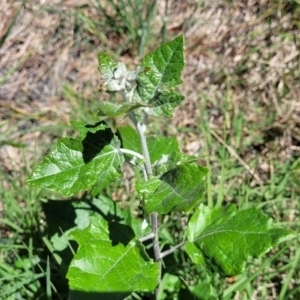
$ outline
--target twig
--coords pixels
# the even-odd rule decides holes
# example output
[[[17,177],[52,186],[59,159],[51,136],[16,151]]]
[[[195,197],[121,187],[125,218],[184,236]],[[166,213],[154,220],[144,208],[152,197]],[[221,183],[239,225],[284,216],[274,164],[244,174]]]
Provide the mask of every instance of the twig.
[[[154,237],[154,235],[151,231],[151,233],[139,239],[140,242],[142,242],[146,241],[150,239],[153,239]]]
[[[179,248],[184,245],[184,242],[183,242],[179,244],[173,247],[172,247],[169,249],[161,253],[160,252],[160,257],[161,259],[170,254],[174,252]]]

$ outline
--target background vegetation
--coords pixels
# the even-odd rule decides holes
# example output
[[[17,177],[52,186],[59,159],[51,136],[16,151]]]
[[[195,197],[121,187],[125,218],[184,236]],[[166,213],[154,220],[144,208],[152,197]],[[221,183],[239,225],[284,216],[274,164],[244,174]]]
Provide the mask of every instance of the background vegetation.
[[[299,232],[300,136],[300,3],[296,0],[200,1],[108,0],[52,1],[48,0],[10,1],[0,0],[0,101],[0,299],[67,299],[67,282],[63,280],[71,255],[70,251],[60,251],[62,232],[67,230],[74,213],[70,206],[58,195],[25,185],[24,180],[44,154],[48,153],[60,135],[72,134],[68,119],[80,119],[90,123],[95,122],[98,102],[108,97],[98,88],[101,80],[97,70],[97,53],[101,50],[131,66],[137,64],[140,57],[163,42],[183,33],[186,40],[186,63],[181,91],[186,97],[171,122],[152,123],[150,131],[164,135],[168,132],[177,137],[183,150],[188,154],[199,155],[199,162],[211,169],[207,184],[207,200],[217,205],[235,203],[242,208],[258,206],[280,226]],[[251,263],[246,274],[227,279],[224,287],[217,277],[212,278],[200,268],[193,268],[186,261],[186,270],[172,270],[189,284],[199,281],[213,283],[216,288],[225,290],[224,299],[300,299],[300,253],[299,238],[274,250],[269,255]],[[132,191],[132,170],[126,170],[122,186],[111,186],[104,194],[119,202],[123,208],[136,208],[136,198]],[[187,221],[174,214],[165,218],[162,239],[174,243],[181,238],[177,231]],[[90,195],[79,195],[74,201],[88,199]],[[187,258],[174,255],[174,264]],[[173,299],[171,290],[166,290],[165,299]],[[117,120],[124,123],[128,120]]]

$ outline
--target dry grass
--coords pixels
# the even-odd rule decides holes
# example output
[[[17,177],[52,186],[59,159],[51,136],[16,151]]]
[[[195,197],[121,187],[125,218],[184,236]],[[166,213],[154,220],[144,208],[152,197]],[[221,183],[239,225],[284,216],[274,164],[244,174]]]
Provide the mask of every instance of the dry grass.
[[[183,4],[172,0],[168,9],[168,28],[169,36],[183,33],[186,38],[186,65],[182,90],[186,97],[184,105],[178,109],[174,119],[175,127],[190,127],[198,128],[201,105],[203,96],[212,100],[206,103],[209,114],[210,126],[213,130],[226,130],[232,135],[232,124],[226,123],[224,109],[232,119],[239,113],[244,114],[246,125],[243,129],[243,138],[249,146],[244,155],[257,155],[257,151],[252,149],[257,140],[265,141],[264,137],[270,135],[278,137],[276,147],[271,143],[265,145],[259,144],[255,146],[266,157],[270,152],[283,159],[297,156],[300,152],[300,128],[299,32],[297,15],[289,2],[252,1],[227,3],[223,1],[205,2],[201,5],[197,5],[197,1],[188,1]],[[103,16],[89,1],[47,1],[30,1],[22,5],[21,1],[8,2],[2,0],[0,15],[1,20],[0,35],[3,37],[16,14],[20,11],[16,21],[0,50],[0,115],[2,120],[8,120],[3,130],[25,116],[32,116],[37,122],[55,123],[57,119],[68,122],[69,106],[62,93],[62,83],[70,84],[74,90],[88,100],[99,82],[97,67],[97,51],[105,49],[118,50],[127,36],[122,37],[107,29],[100,37],[86,23],[78,21],[78,14],[97,20]],[[161,28],[165,7],[160,3],[158,10],[156,31],[158,35]],[[203,142],[193,140],[187,141],[186,151],[194,152],[201,146]],[[132,61],[131,52],[124,48],[122,60]],[[272,114],[276,114],[272,124],[264,125],[264,121]],[[226,104],[224,96],[229,93],[230,103]],[[258,125],[255,131],[249,129],[253,123]],[[153,39],[150,43],[152,49],[156,44]]]
[[[239,113],[244,114],[246,125],[243,129],[245,139],[251,139],[248,144],[255,144],[256,136],[266,135],[272,131],[279,137],[279,146],[275,151],[284,159],[299,155],[300,106],[299,101],[300,84],[299,77],[299,30],[295,25],[296,21],[294,11],[288,12],[288,5],[277,6],[263,1],[247,1],[246,5],[239,2],[231,5],[220,5],[204,7],[199,11],[199,15],[194,15],[194,23],[186,26],[185,31],[187,42],[187,64],[185,76],[184,92],[187,96],[186,107],[191,109],[186,110],[186,114],[192,114],[192,118],[200,114],[195,113],[195,101],[201,101],[201,94],[211,99],[210,103],[211,107],[210,125],[211,129],[233,129],[231,124],[226,124],[224,110],[229,113],[231,120]],[[264,121],[273,113],[277,115],[271,125],[263,126]],[[273,150],[265,144],[260,150],[264,155]],[[258,124],[256,132],[249,130],[252,124]],[[229,92],[230,103],[226,104],[226,96]],[[191,120],[191,115],[187,115],[186,120]]]

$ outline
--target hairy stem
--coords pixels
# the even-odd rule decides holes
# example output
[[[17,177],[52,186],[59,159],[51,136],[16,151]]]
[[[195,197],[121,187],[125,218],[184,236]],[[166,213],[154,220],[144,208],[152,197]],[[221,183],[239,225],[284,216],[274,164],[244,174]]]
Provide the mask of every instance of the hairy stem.
[[[144,158],[144,163],[146,171],[147,176],[146,180],[153,174],[152,169],[148,147],[146,139],[145,133],[147,122],[147,115],[144,115],[143,121],[141,122],[137,119],[136,115],[132,112],[130,112],[129,115],[130,119],[131,119],[135,126],[139,136],[142,149],[142,153]],[[160,273],[159,278],[159,282],[158,286],[155,291],[155,295],[157,299],[161,277],[161,256],[159,244],[158,231],[158,214],[156,213],[152,213],[151,216],[151,221],[153,240],[154,257],[156,262],[158,262],[159,266]]]
[[[146,124],[144,123],[139,122],[134,114],[130,114],[130,118],[132,119],[137,130],[139,136],[142,149],[142,151],[145,162],[144,162],[146,170],[148,176],[149,178],[152,174],[152,170],[150,158],[149,154],[148,147],[145,134]]]

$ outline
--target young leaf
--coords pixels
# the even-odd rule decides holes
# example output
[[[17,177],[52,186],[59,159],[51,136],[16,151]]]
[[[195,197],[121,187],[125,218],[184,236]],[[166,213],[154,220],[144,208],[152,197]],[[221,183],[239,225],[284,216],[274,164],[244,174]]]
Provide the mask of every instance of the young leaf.
[[[184,96],[174,91],[170,90],[171,91],[162,91],[157,92],[157,94],[149,103],[154,107],[145,108],[145,110],[149,115],[156,116],[164,116],[169,118],[172,117],[172,113],[175,107],[179,105],[183,100]]]
[[[100,52],[98,55],[98,61],[99,65],[98,69],[102,76],[106,79],[111,79],[113,76],[114,72],[117,67],[117,63],[104,53]]]
[[[204,167],[200,166],[195,163],[183,164],[163,174],[160,178],[156,177],[152,177],[146,182],[139,183],[137,186],[137,190],[140,196],[145,196],[145,208],[148,213],[156,212],[164,214],[169,213],[172,209],[178,211],[189,211],[202,200],[205,189],[205,181],[208,170]]]
[[[213,269],[226,276],[231,276],[239,274],[243,272],[247,260],[253,257],[259,257],[267,252],[273,247],[292,234],[287,230],[274,228],[270,219],[255,208],[237,212],[234,206],[230,206],[225,209],[223,208],[216,209],[206,207],[201,204],[190,220],[188,226],[188,237],[189,241],[194,243],[196,247],[191,247],[188,243],[187,252],[195,263],[198,258],[201,263],[201,255],[205,258],[206,263]]]
[[[141,64],[142,68],[149,70],[146,72],[141,72],[138,77],[137,80],[139,84],[138,87],[138,92],[142,100],[143,101],[148,102],[152,99],[156,97],[158,91],[163,88],[170,88],[175,86],[181,83],[181,73],[184,65],[183,48],[183,36],[181,35],[171,41],[164,44],[159,47],[153,52],[145,56]]]
[[[91,189],[96,183],[98,191],[122,176],[119,170],[120,166],[124,161],[123,155],[119,152],[120,142],[110,129],[94,131],[94,133],[89,131],[84,139],[80,138],[73,139],[67,138],[60,139],[53,152],[49,155],[45,157],[43,162],[38,166],[27,180],[27,183],[56,191],[66,196],[71,196],[81,191],[85,191]]]
[[[143,291],[150,292],[154,290],[158,282],[159,270],[158,264],[149,259],[141,243],[133,238],[134,235],[130,227],[115,222],[109,223],[99,216],[92,216],[90,224],[86,229],[73,231],[71,235],[79,244],[78,250],[71,263],[67,276],[71,290],[80,291],[109,293],[118,292],[124,292]]]

